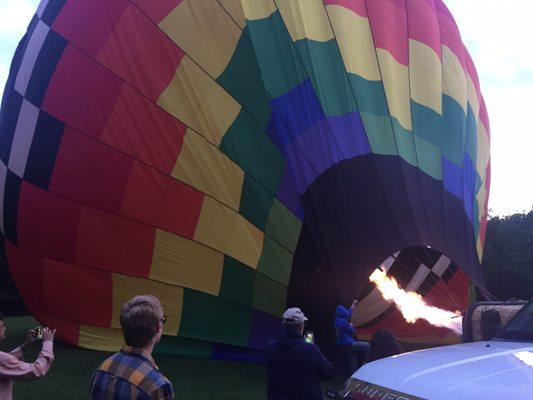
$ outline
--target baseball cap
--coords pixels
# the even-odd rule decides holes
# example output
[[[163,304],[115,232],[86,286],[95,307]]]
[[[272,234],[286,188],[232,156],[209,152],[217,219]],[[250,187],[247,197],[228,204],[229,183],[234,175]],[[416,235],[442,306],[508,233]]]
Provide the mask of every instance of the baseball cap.
[[[308,320],[308,319],[301,310],[297,307],[292,307],[294,308],[288,308],[283,314],[283,318],[285,321],[297,323],[302,323]]]

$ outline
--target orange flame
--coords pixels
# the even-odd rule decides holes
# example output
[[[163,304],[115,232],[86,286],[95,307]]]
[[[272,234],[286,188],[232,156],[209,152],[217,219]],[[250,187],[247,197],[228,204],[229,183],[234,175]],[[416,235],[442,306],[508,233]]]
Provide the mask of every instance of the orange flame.
[[[418,319],[423,319],[435,326],[448,328],[459,334],[462,334],[462,322],[461,315],[459,311],[454,312],[440,309],[436,307],[428,305],[418,293],[404,290],[400,287],[395,279],[387,277],[386,273],[377,268],[370,277],[370,281],[374,283],[376,287],[381,293],[384,299],[394,303],[408,323],[415,323]]]

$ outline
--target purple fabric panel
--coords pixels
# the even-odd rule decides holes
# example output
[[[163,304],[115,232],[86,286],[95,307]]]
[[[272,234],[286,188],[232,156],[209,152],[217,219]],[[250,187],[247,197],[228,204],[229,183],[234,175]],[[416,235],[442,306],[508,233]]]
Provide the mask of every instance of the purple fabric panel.
[[[252,312],[252,320],[249,338],[248,341],[248,347],[261,350],[264,350],[268,341],[273,340],[282,334],[282,329],[281,318],[277,317],[271,315],[254,309]]]
[[[361,118],[360,114],[357,112],[352,113],[341,116],[328,117],[329,126],[343,154],[345,159],[351,158],[370,153],[371,150]]]
[[[289,168],[286,168],[281,180],[278,191],[276,196],[280,202],[281,202],[292,212],[301,220],[303,220],[304,213],[300,202],[299,195],[295,187],[293,178],[292,173]]]
[[[213,359],[220,360],[241,361],[259,363],[264,363],[265,355],[263,351],[258,350],[250,349],[243,347],[236,346],[218,343],[213,343],[212,350],[213,348],[212,357]]]

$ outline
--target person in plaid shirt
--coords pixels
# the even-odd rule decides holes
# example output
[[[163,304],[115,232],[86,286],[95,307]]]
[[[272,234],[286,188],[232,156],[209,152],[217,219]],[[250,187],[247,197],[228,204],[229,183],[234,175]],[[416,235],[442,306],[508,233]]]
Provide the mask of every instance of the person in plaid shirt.
[[[97,368],[92,377],[90,391],[91,399],[96,400],[150,400],[161,399],[165,400],[174,398],[174,392],[172,384],[159,370],[151,355],[155,344],[159,342],[166,319],[161,303],[156,297],[148,295],[134,297],[126,302],[121,309],[120,321],[126,345],[117,353],[108,358]]]

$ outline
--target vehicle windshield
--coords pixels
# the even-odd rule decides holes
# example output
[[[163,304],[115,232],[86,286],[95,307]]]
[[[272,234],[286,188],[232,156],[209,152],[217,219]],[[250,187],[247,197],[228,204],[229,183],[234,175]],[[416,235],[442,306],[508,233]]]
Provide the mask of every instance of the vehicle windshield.
[[[523,307],[511,321],[496,337],[496,339],[505,340],[511,340],[520,341],[533,342],[533,301],[531,301]]]

